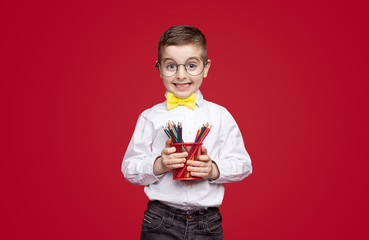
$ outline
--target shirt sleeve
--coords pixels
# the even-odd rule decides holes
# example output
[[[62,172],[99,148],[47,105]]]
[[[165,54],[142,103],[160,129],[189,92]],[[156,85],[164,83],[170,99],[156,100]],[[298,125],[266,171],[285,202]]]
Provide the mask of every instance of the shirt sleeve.
[[[220,143],[220,149],[219,153],[215,159],[212,159],[218,167],[220,174],[219,179],[209,181],[212,183],[226,183],[240,181],[252,173],[252,168],[251,161],[250,157],[245,148],[244,142],[240,131],[236,122],[230,113],[226,109],[223,115],[222,120],[220,134],[219,139]]]
[[[152,123],[146,118],[144,114],[141,114],[137,122],[134,132],[124,156],[121,168],[123,174],[126,180],[134,184],[141,185],[148,185],[153,183],[159,181],[153,172],[153,166],[157,156],[152,156],[156,153],[153,153],[152,146],[154,135],[154,130],[151,125]]]

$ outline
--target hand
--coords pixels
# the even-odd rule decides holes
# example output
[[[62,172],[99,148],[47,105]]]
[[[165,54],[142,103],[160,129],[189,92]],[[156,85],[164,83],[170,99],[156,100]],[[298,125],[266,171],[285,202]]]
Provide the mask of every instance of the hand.
[[[176,148],[172,146],[171,147],[172,141],[170,137],[166,142],[165,148],[162,150],[161,155],[159,158],[157,158],[154,164],[154,174],[157,175],[167,172],[171,170],[176,169],[183,167],[185,162],[186,162],[186,158],[189,154],[186,152],[176,153]]]
[[[198,160],[188,160],[187,163],[188,166],[187,169],[193,177],[199,177],[205,179],[216,179],[220,176],[219,170],[216,164],[212,162],[210,156],[208,156],[207,150],[203,145],[201,151],[202,152],[200,156],[199,155]]]

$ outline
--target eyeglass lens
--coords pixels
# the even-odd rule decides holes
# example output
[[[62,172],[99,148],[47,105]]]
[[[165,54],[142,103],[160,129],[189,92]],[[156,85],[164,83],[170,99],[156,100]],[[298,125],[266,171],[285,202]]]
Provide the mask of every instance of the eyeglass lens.
[[[163,76],[170,77],[175,75],[180,65],[184,65],[185,69],[187,73],[194,76],[198,75],[202,73],[204,69],[204,64],[201,59],[195,58],[190,58],[184,63],[186,64],[177,64],[174,60],[170,59],[165,59],[160,62],[159,67],[160,72]]]

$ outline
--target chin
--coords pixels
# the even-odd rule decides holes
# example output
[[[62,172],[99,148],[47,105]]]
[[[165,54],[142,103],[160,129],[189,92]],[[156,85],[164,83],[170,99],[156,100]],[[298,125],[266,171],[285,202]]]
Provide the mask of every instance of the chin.
[[[175,95],[179,98],[186,98],[192,95],[194,92],[175,92],[174,95]]]

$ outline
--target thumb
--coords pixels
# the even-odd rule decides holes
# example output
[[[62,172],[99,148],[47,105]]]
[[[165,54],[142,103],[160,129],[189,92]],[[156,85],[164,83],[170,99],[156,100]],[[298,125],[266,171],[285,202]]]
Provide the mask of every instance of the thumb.
[[[172,144],[171,146],[172,142],[172,140],[170,137],[166,142],[165,148],[173,147],[172,146]]]
[[[201,151],[201,155],[208,155],[207,149],[203,146],[202,145]]]

